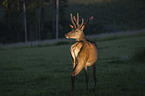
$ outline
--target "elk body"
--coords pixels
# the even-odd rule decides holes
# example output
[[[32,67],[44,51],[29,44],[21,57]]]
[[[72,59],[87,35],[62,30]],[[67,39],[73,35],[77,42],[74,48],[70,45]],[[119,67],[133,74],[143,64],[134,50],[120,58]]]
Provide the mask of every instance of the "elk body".
[[[76,43],[73,44],[70,49],[71,55],[73,60],[72,64],[73,62],[73,71],[71,75],[72,90],[73,92],[75,85],[74,87],[75,79],[75,78],[84,67],[86,79],[86,89],[88,89],[88,82],[89,80],[87,71],[87,67],[89,66],[93,66],[93,71],[95,86],[96,88],[96,65],[95,63],[97,60],[98,55],[97,48],[96,44],[87,40],[83,32],[84,29],[86,24],[93,19],[93,17],[91,17],[88,21],[88,22],[84,23],[84,19],[82,17],[82,22],[80,26],[79,22],[79,15],[77,12],[77,20],[74,15],[73,17],[70,13],[72,24],[74,24],[69,26],[72,28],[72,31],[71,31],[66,34],[65,35],[66,38],[69,38],[76,39]]]

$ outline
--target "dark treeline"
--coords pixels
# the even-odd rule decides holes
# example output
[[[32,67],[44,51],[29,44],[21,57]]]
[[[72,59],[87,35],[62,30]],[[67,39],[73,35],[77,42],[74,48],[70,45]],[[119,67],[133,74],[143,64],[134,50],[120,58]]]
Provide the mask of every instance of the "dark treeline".
[[[8,43],[19,42],[34,41],[47,39],[51,39],[55,38],[55,22],[56,6],[56,1],[54,0],[0,0],[0,15],[1,13],[0,22],[0,42],[3,44]],[[64,14],[64,10],[67,6],[67,1],[65,0],[60,0],[59,11],[59,16],[60,22],[65,22],[63,15]],[[64,23],[59,23],[60,31],[61,32],[64,25]]]
[[[98,34],[104,32],[113,32],[125,30],[130,30],[143,29],[145,24],[145,8],[144,3],[145,5],[145,0],[93,0],[91,4],[86,4],[86,2],[91,2],[88,0],[59,0],[59,32],[59,38],[63,38],[65,33],[69,31],[70,30],[69,25],[69,23],[71,23],[69,14],[72,12],[74,16],[78,11],[80,14],[80,16],[87,20],[88,16],[95,16],[94,20],[90,22],[87,26],[85,30],[84,30],[86,35],[94,34]],[[56,34],[56,30],[55,26],[56,22],[56,0],[0,0],[0,42],[1,44],[18,42],[22,42],[29,41],[33,41],[49,39],[55,39]],[[27,34],[27,39],[26,36],[26,32]]]
[[[144,3],[145,5],[145,0],[92,0],[92,1],[92,2],[90,0],[79,0],[81,1],[85,1],[82,3],[76,0],[69,0],[73,2],[69,7],[68,9],[75,13],[78,12],[82,15],[81,16],[86,18],[91,15],[94,16],[94,20],[89,23],[91,24],[88,24],[86,29],[83,31],[90,32],[85,34],[98,34],[104,32],[116,32],[120,31],[133,30],[144,29],[145,27],[145,8]],[[90,2],[92,3],[88,4],[84,3],[86,2]],[[94,1],[96,1],[97,2],[93,2]],[[80,4],[77,4],[78,3]]]

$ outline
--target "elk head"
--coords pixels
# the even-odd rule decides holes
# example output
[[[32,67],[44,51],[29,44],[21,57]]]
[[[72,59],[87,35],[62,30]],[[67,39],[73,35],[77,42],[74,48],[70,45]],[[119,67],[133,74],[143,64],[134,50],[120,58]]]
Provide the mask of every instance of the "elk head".
[[[84,20],[82,17],[82,22],[83,23],[79,24],[79,13],[77,13],[77,20],[74,15],[73,17],[71,12],[70,16],[71,17],[71,21],[73,25],[70,25],[70,26],[72,29],[72,31],[71,31],[66,34],[65,35],[66,38],[69,38],[76,39],[76,41],[86,40],[85,36],[83,32],[84,29],[86,24],[88,24],[90,20],[91,21],[94,17],[93,16],[85,23],[84,24]],[[75,23],[76,23],[76,24],[75,25]]]

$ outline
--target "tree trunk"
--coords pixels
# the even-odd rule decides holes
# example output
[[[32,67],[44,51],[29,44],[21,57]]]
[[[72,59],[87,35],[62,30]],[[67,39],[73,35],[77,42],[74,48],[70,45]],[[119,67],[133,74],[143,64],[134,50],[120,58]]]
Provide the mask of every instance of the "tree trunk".
[[[25,36],[25,42],[29,41],[28,40],[27,35],[27,28],[26,15],[26,9],[25,0],[23,0],[23,14],[24,24]]]
[[[41,16],[40,18],[41,10],[39,6],[38,13],[38,29],[39,41],[41,40]]]
[[[59,23],[59,0],[57,0],[56,3],[56,40],[58,40],[58,36],[59,28],[58,30],[59,25],[58,27]]]
[[[55,12],[56,14],[55,8],[56,10],[55,5],[55,0],[53,0],[53,19],[52,23],[53,21],[52,26],[52,31],[53,33],[51,34],[56,34],[54,33],[55,31]]]
[[[20,0],[18,0],[17,5],[17,10],[20,11]]]
[[[41,14],[40,12],[41,16],[40,26],[41,28],[41,33],[44,32],[44,13],[45,7],[44,9],[45,4],[44,6],[45,3],[44,0],[43,1],[41,9]]]

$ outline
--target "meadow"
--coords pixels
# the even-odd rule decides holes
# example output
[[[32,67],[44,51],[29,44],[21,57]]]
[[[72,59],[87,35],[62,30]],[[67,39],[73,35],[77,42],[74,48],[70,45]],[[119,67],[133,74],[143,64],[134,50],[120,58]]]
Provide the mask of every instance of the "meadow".
[[[30,47],[5,48],[0,48],[0,96],[71,96],[71,86],[70,75],[72,71],[72,67],[71,58],[69,50],[70,47],[73,42],[72,41],[68,44],[58,44],[51,46],[50,45]],[[89,84],[89,88],[87,91],[85,88],[85,76],[83,70],[80,73],[76,78],[76,82],[75,83],[76,87],[75,96],[145,96],[145,32],[143,33],[139,33],[131,35],[123,36],[112,39],[111,37],[107,38],[103,38],[102,40],[92,39],[97,43],[98,47],[98,51],[99,57],[97,63],[96,62],[97,70],[96,68],[98,90],[93,90],[94,84],[93,79],[92,68],[90,67],[88,68],[88,72],[90,79]]]

